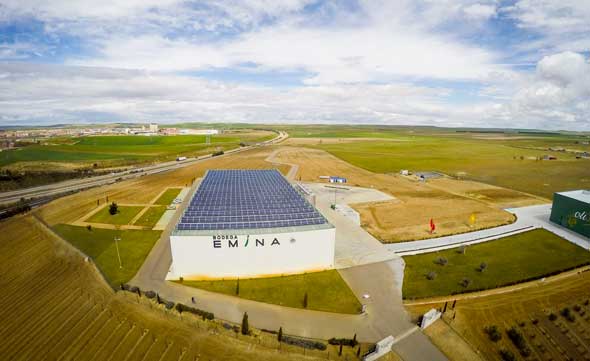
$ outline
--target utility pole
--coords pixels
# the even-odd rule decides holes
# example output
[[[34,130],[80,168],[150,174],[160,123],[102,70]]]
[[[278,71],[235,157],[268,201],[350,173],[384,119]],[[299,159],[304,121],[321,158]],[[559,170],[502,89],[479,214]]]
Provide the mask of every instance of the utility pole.
[[[122,264],[119,250],[118,243],[121,239],[119,236],[115,236],[114,239],[116,247],[118,259],[120,267],[121,270],[122,268]]]

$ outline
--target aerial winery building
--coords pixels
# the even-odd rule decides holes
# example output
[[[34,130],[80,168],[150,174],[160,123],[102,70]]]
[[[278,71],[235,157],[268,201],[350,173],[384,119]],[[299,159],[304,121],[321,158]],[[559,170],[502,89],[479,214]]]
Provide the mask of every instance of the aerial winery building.
[[[568,228],[580,234],[590,238],[590,190],[575,190],[577,191],[560,192],[554,194],[553,203],[550,219],[553,222]]]
[[[276,170],[210,170],[206,174],[170,237],[172,266],[169,278],[199,279],[210,278],[256,277],[322,270],[333,268],[335,240],[335,228]]]

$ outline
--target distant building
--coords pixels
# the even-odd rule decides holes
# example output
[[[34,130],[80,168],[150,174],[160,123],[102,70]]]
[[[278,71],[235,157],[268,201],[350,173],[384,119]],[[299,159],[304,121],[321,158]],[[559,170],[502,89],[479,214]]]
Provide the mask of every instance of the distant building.
[[[158,131],[158,124],[152,123],[150,123],[149,126],[149,131],[153,133],[157,133]]]

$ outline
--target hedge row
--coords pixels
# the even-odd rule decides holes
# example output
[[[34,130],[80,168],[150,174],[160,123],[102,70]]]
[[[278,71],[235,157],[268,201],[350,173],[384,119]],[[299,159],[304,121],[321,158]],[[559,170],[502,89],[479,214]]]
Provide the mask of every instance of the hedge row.
[[[309,340],[297,338],[290,336],[283,335],[282,338],[282,342],[286,343],[287,344],[297,346],[308,349],[326,350],[327,346],[323,343],[318,341]]]
[[[176,310],[180,313],[184,312],[188,312],[202,317],[204,321],[205,320],[213,320],[214,318],[214,314],[210,312],[195,308],[191,307],[179,303],[177,304],[176,305]]]

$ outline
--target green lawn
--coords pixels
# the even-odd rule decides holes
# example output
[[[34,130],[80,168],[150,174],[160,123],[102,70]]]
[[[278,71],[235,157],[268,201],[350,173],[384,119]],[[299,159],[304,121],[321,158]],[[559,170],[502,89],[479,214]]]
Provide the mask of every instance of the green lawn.
[[[92,258],[103,273],[107,278],[109,283],[115,288],[119,287],[121,283],[126,283],[134,276],[142,264],[160,235],[161,231],[149,231],[131,230],[121,231],[93,228],[89,231],[86,227],[82,227],[61,224],[54,226],[54,230],[73,245]],[[114,241],[115,236],[119,236],[122,239],[118,242],[123,267],[122,270],[119,266],[116,249]]]
[[[361,308],[360,303],[336,270],[332,270],[298,275],[293,275],[280,277],[249,279],[240,279],[239,284],[239,297],[256,301],[303,309],[303,302],[306,291],[308,295],[308,309],[322,311],[353,314],[359,313]],[[186,281],[182,284],[210,291],[236,296],[236,290],[237,280],[199,281]]]
[[[162,205],[170,205],[175,198],[177,197],[181,190],[181,188],[169,188],[161,195],[155,203],[155,204]]]
[[[151,207],[134,223],[134,225],[151,227],[155,226],[166,210],[166,206],[157,206]]]
[[[579,247],[545,230],[539,229],[467,247],[466,253],[462,254],[456,249],[405,257],[406,266],[404,275],[403,292],[404,299],[409,299],[442,296],[471,291],[494,288],[528,280],[539,278],[564,270],[590,263],[590,252]],[[448,259],[448,265],[440,265],[434,262],[440,257]],[[460,284],[465,277],[472,281],[468,288]],[[482,262],[488,263],[487,269],[483,272],[478,271]],[[430,280],[426,277],[431,271],[436,273],[435,279]]]
[[[92,223],[102,223],[120,225],[126,225],[145,207],[141,206],[118,206],[118,213],[112,216],[109,212],[109,204],[98,212],[93,215],[84,221]]]

